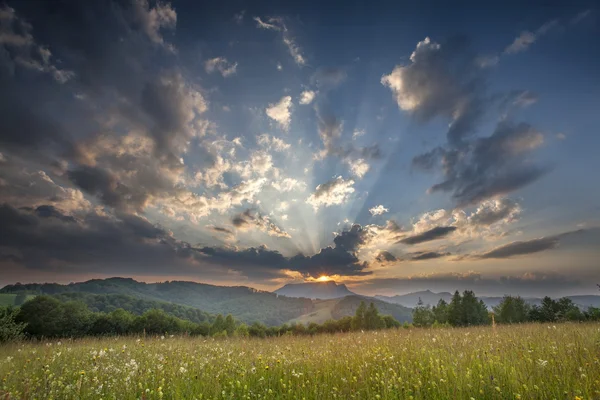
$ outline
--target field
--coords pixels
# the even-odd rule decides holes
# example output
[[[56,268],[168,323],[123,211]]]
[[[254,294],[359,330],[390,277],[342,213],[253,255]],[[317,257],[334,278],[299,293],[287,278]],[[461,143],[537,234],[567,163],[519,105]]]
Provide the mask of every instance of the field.
[[[0,347],[0,398],[7,399],[421,399],[600,399],[600,325],[596,324],[535,325],[442,329],[404,329],[372,332],[263,339],[214,339],[174,337],[87,339],[74,341],[10,344]]]

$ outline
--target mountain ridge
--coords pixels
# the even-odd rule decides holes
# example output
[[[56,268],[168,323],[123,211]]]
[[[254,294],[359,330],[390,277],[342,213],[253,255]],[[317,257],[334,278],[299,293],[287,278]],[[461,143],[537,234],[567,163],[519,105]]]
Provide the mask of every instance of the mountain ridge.
[[[356,293],[350,291],[345,284],[338,284],[334,281],[326,281],[324,282],[315,282],[293,283],[287,284],[278,289],[273,292],[281,296],[300,298],[320,299],[325,300],[330,299],[341,298],[347,296],[356,295]]]

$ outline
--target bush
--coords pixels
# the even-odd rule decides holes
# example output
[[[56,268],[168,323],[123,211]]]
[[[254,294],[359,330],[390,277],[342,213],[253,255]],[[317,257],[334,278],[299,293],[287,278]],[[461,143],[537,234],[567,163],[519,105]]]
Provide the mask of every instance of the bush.
[[[16,319],[18,311],[10,306],[6,308],[0,308],[0,343],[4,343],[4,342],[20,340],[24,338],[24,329],[26,324],[17,322]]]

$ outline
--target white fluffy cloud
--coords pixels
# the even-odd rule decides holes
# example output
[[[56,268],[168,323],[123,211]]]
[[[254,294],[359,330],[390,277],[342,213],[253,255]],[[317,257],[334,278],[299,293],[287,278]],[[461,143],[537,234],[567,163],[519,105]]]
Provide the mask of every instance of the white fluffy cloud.
[[[382,215],[390,210],[386,208],[382,205],[378,205],[370,209],[369,210],[372,216]]]
[[[345,203],[351,194],[355,192],[355,190],[353,186],[355,182],[351,179],[345,180],[340,176],[339,176],[332,180],[317,186],[315,192],[310,195],[306,200],[308,204],[312,205],[315,210],[322,206],[328,207],[334,205],[339,205]]]
[[[306,90],[301,93],[300,100],[300,104],[307,105],[311,103],[314,99],[316,95],[316,92],[311,90]]]
[[[365,174],[369,171],[370,167],[370,166],[365,160],[361,158],[361,159],[352,160],[348,159],[347,162],[353,175],[359,178],[363,178]]]
[[[264,147],[268,150],[272,150],[280,152],[286,151],[292,146],[281,139],[267,134],[262,134],[257,137],[257,143]]]
[[[268,117],[269,117],[278,123],[282,129],[287,131],[289,128],[291,120],[291,114],[292,100],[291,96],[283,96],[279,102],[273,104],[269,104],[265,111]]]

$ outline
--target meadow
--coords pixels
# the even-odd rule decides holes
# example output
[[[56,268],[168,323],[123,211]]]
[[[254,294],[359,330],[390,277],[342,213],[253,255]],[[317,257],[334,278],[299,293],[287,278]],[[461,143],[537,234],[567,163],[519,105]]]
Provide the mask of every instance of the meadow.
[[[0,399],[314,399],[600,399],[600,323],[566,324],[535,324],[490,327],[423,329],[417,328],[303,336],[285,336],[273,338],[236,338],[222,339],[174,336],[97,338],[11,343],[0,346]]]

